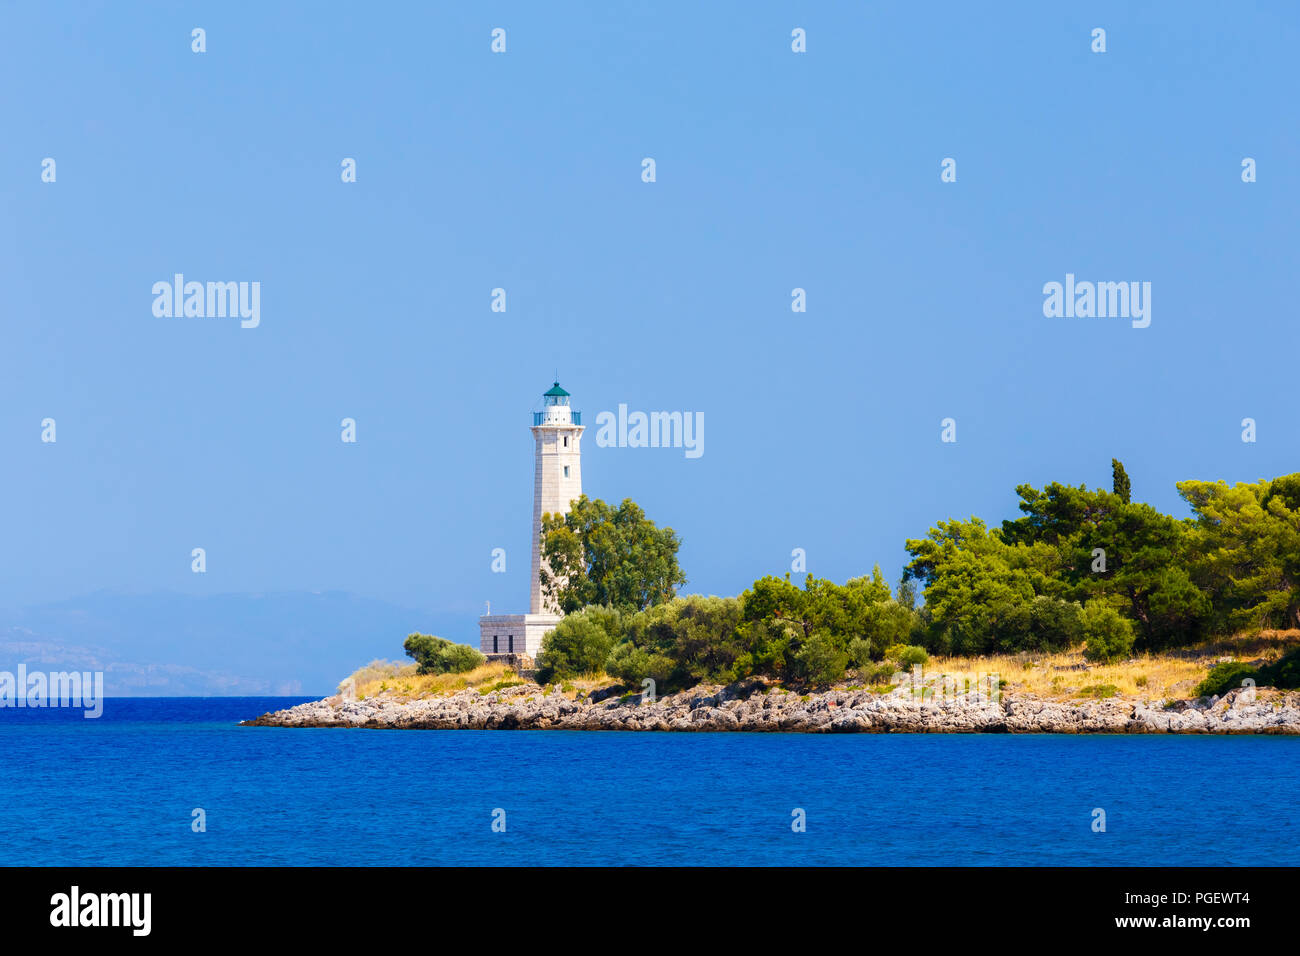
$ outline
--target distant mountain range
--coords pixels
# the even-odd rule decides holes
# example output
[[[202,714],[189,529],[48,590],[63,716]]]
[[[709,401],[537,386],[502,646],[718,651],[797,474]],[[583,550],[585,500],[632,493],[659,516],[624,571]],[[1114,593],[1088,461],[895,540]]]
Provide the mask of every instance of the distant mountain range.
[[[12,671],[22,662],[32,671],[104,671],[106,696],[185,696],[326,695],[356,668],[375,658],[403,658],[402,643],[413,630],[465,641],[477,633],[477,621],[465,615],[437,615],[336,591],[192,596],[170,593],[135,595],[108,592],[0,613],[0,670]]]

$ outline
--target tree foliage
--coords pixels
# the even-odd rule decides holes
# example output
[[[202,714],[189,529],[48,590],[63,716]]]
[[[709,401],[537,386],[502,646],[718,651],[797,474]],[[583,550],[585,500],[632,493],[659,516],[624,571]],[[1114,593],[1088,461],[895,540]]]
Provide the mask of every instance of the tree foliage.
[[[1138,645],[1145,650],[1193,642],[1202,635],[1210,615],[1210,601],[1191,579],[1186,542],[1190,523],[1162,514],[1147,504],[1127,502],[1116,493],[1052,483],[1040,490],[1026,484],[1017,487],[1023,517],[1002,522],[1001,532],[988,532],[977,518],[960,534],[955,534],[941,521],[926,540],[906,543],[913,558],[907,572],[927,583],[926,604],[938,626],[930,635],[936,646],[975,651],[1036,645],[1016,641],[1006,626],[1008,615],[1018,619],[1016,604],[1041,596],[1079,603],[1096,599],[1121,607],[1136,628]],[[1044,632],[1037,640],[1040,647],[1060,646],[1060,640]]]
[[[680,540],[671,528],[658,528],[631,499],[625,499],[617,508],[584,495],[574,502],[567,514],[545,514],[542,519],[541,544],[543,563],[540,577],[544,593],[567,614],[591,605],[608,606],[624,611],[638,611],[671,600],[686,580],[676,558]]]
[[[431,635],[411,633],[404,643],[405,653],[418,663],[417,672],[423,674],[461,673],[469,671],[485,663],[486,659],[480,652],[469,646]]]
[[[1300,473],[1245,485],[1186,480],[1177,486],[1193,517],[1178,519],[1132,498],[1123,463],[1113,458],[1111,491],[1053,482],[1040,489],[1024,483],[1016,488],[1020,516],[992,527],[977,517],[939,521],[923,538],[906,541],[910,559],[895,593],[878,570],[840,584],[808,574],[801,587],[786,576],[762,576],[738,598],[675,596],[685,578],[676,562],[678,542],[672,529],[658,529],[631,500],[616,508],[582,497],[567,516],[545,516],[543,524],[544,584],[570,616],[544,640],[542,661],[548,675],[572,676],[601,668],[634,687],[649,677],[662,687],[738,680],[756,674],[814,684],[838,680],[850,669],[871,679],[894,664],[923,662],[923,655],[1058,651],[1082,645],[1086,659],[1097,662],[1122,660],[1141,652],[1191,644],[1208,635],[1252,627],[1300,627]],[[1300,661],[1266,673],[1278,681],[1300,680]]]
[[[1085,643],[1084,655],[1087,660],[1102,663],[1108,663],[1128,658],[1132,653],[1135,639],[1132,624],[1118,610],[1102,601],[1092,600],[1084,606],[1080,616],[1081,633]]]
[[[1128,504],[1131,500],[1131,487],[1129,478],[1123,465],[1118,459],[1112,458],[1112,491],[1123,503]]]
[[[1249,679],[1257,686],[1270,686],[1282,689],[1300,689],[1300,648],[1289,652],[1276,661],[1258,668],[1253,667],[1240,661],[1218,663],[1197,687],[1195,693],[1199,696],[1223,695],[1230,691],[1244,686],[1244,682]]]
[[[1196,518],[1188,536],[1188,550],[1194,583],[1208,595],[1213,607],[1216,630],[1228,631],[1244,627],[1300,627],[1300,472],[1268,481],[1230,486],[1223,482],[1185,481],[1176,485],[1181,496],[1189,503]]]
[[[621,634],[623,614],[613,607],[590,606],[564,617],[554,630],[544,636],[542,648],[538,656],[538,679],[545,684],[558,677],[570,677],[602,671],[616,640]]]
[[[842,585],[808,575],[802,588],[785,577],[762,577],[740,597],[680,597],[620,616],[617,627],[619,632],[603,663],[607,672],[634,686],[647,677],[662,686],[686,686],[702,681],[726,683],[760,674],[819,684],[842,678],[850,665],[861,667],[884,658],[887,648],[904,645],[920,627],[919,613],[895,601],[877,567],[871,576],[852,579]],[[577,674],[580,660],[591,661],[599,650],[601,637],[584,616],[570,626],[565,623],[544,637],[542,659],[557,677]]]

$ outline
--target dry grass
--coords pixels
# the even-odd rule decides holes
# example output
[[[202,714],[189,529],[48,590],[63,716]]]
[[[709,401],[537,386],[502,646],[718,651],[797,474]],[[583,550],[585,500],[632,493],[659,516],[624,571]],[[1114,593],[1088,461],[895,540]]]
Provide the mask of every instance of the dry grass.
[[[341,694],[351,684],[353,692],[359,700],[383,694],[406,700],[453,694],[466,689],[476,689],[483,693],[525,684],[511,667],[500,663],[486,663],[468,672],[458,674],[418,675],[415,662],[375,660],[359,669],[338,685]],[[560,681],[561,691],[572,700],[582,693],[615,684],[615,680],[602,672],[598,672]]]
[[[1156,700],[1188,698],[1213,665],[1222,660],[1238,660],[1254,664],[1272,661],[1300,646],[1300,630],[1252,632],[1210,641],[1194,647],[1153,654],[1114,664],[1092,664],[1083,659],[1082,649],[1053,654],[1026,653],[977,657],[932,658],[923,670],[927,674],[999,675],[1006,691],[1060,700],[1110,695]],[[486,693],[522,683],[510,666],[490,662],[463,674],[417,675],[415,663],[375,660],[351,675],[358,699],[385,693],[401,699],[415,699],[473,689]],[[571,699],[618,682],[602,672],[561,681],[561,691]],[[870,688],[879,694],[896,689],[890,684]]]
[[[600,671],[562,680],[558,682],[562,692],[571,699],[576,697],[580,692],[588,694],[592,691],[620,683],[619,681]]]
[[[355,682],[355,694],[360,700],[386,692],[401,699],[414,699],[437,695],[452,694],[465,689],[480,688],[519,680],[512,668],[502,663],[486,663],[468,672],[456,674],[417,675],[417,666],[413,663],[382,667],[386,662],[376,661],[360,669],[339,685],[341,690],[350,680]]]
[[[979,657],[933,658],[924,671],[997,675],[1007,682],[1004,690],[1060,700],[1097,695],[1096,689],[1112,685],[1119,696],[1152,699],[1187,698],[1216,662],[1227,659],[1249,662],[1274,660],[1300,645],[1300,630],[1262,631],[1211,641],[1194,647],[1144,655],[1131,660],[1110,664],[1091,664],[1084,659],[1081,649],[1053,654],[1027,652],[1022,654]]]
[[[376,659],[360,668],[339,684],[340,691],[351,681],[357,688],[375,681],[389,680],[414,676],[417,670],[417,665],[411,661],[406,661]]]

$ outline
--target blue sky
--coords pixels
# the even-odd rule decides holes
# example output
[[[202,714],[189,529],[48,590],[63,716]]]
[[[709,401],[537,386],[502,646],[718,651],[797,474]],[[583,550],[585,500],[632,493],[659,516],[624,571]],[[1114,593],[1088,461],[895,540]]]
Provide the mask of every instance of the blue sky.
[[[0,34],[0,277],[5,303],[0,329],[0,608],[55,601],[103,589],[200,595],[332,589],[421,609],[430,627],[460,641],[487,599],[497,611],[526,610],[532,479],[530,416],[556,372],[588,420],[617,405],[704,413],[705,455],[584,445],[584,487],[607,501],[631,497],[680,534],[689,591],[733,595],[804,547],[810,572],[841,581],[879,565],[896,581],[908,539],[948,516],[1011,517],[1018,482],[1108,484],[1112,455],[1126,462],[1136,497],[1183,515],[1174,484],[1185,477],[1247,482],[1299,469],[1300,421],[1294,394],[1300,145],[1294,98],[1300,11],[1286,3],[1038,4],[773,3],[535,4],[4,4]],[[1041,286],[1070,272],[1082,279],[1152,282],[1152,323],[1043,317]],[[260,281],[262,323],[153,316],[151,286],[179,271],[191,279]],[[191,548],[207,549],[207,574],[190,573]],[[940,419],[956,418],[958,442],[940,443]],[[340,442],[341,418],[357,420],[358,443]],[[957,159],[957,183],[940,183],[942,158]],[[507,53],[489,52],[492,28],[507,30]],[[190,52],[191,28],[207,30],[207,53]],[[492,548],[507,549],[507,574],[491,573]],[[1092,28],[1107,29],[1107,53],[1090,52]],[[342,158],[357,159],[357,183],[340,182]],[[792,28],[806,29],[808,53],[790,52]],[[807,289],[808,312],[791,313],[792,288]],[[1242,418],[1258,420],[1258,442],[1240,441]],[[57,420],[57,444],[39,441],[44,417]],[[1259,182],[1242,183],[1240,162],[1255,157]],[[57,160],[57,182],[41,183],[42,158]],[[495,287],[507,289],[507,313],[489,310]],[[642,158],[656,159],[657,182],[641,182]]]

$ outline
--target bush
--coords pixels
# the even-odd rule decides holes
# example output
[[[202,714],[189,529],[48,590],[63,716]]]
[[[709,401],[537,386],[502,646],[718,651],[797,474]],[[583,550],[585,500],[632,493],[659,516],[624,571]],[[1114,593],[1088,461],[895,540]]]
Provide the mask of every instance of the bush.
[[[826,684],[842,679],[848,664],[848,654],[838,648],[830,638],[823,634],[815,634],[809,638],[795,655],[797,676],[814,684]]]
[[[894,675],[900,669],[890,662],[884,662],[877,664],[869,664],[859,669],[860,677],[869,685],[890,684]]]
[[[1086,644],[1084,652],[1085,660],[1102,663],[1125,659],[1132,655],[1135,638],[1132,623],[1114,608],[1100,601],[1092,600],[1085,605],[1080,615],[1081,634]]]
[[[649,629],[655,646],[678,663],[689,678],[727,683],[749,676],[753,668],[753,658],[738,633],[742,612],[741,602],[736,598],[705,597],[694,595],[683,598],[676,598],[664,606]]]
[[[1037,595],[1030,601],[1005,607],[996,625],[996,649],[1004,651],[1018,651],[1029,650],[1049,652],[1067,649],[1083,640],[1082,633],[1081,610],[1079,604],[1044,595]]]
[[[850,641],[847,649],[850,667],[861,670],[867,668],[872,662],[872,642],[863,638],[855,638]]]
[[[660,690],[668,686],[675,670],[675,663],[667,656],[641,648],[626,642],[618,645],[613,649],[605,664],[605,671],[626,685],[640,687],[642,681],[648,678],[654,680]]]
[[[1260,683],[1256,669],[1241,662],[1227,662],[1218,664],[1210,670],[1209,675],[1195,688],[1194,695],[1201,697],[1221,696],[1231,690],[1240,688],[1244,679],[1251,678]]]
[[[895,600],[891,599],[868,607],[865,612],[865,628],[871,644],[875,651],[874,657],[879,659],[888,647],[899,644],[908,644],[916,634],[919,638],[921,629],[919,616],[916,611]]]
[[[703,680],[729,683],[753,674],[755,667],[755,649],[763,650],[762,644],[754,642],[755,633],[752,627],[741,628],[741,601],[737,598],[704,597],[693,595],[643,610],[626,617],[622,638],[607,661],[606,671],[625,680],[653,678],[658,682],[670,675],[679,683],[693,683]]]
[[[557,677],[568,678],[601,671],[621,631],[622,615],[615,608],[592,606],[565,616],[555,628],[544,636],[538,658],[538,681],[547,684]]]
[[[1257,686],[1268,686],[1280,689],[1300,689],[1300,649],[1295,649],[1274,662],[1257,669],[1239,661],[1220,663],[1213,667],[1207,676],[1197,687],[1194,692],[1197,696],[1221,696],[1232,690],[1240,688],[1244,679],[1253,679]]]
[[[474,648],[431,635],[411,633],[404,643],[404,651],[418,663],[417,673],[422,675],[467,672],[485,663],[486,658]]]
[[[1293,689],[1300,688],[1300,648],[1290,652],[1272,664],[1267,665],[1259,669],[1257,680],[1257,684],[1275,687],[1281,689]]]
[[[910,671],[917,665],[923,666],[929,663],[929,655],[925,649],[919,646],[911,645],[896,645],[886,650],[886,658],[896,662],[902,671]]]

